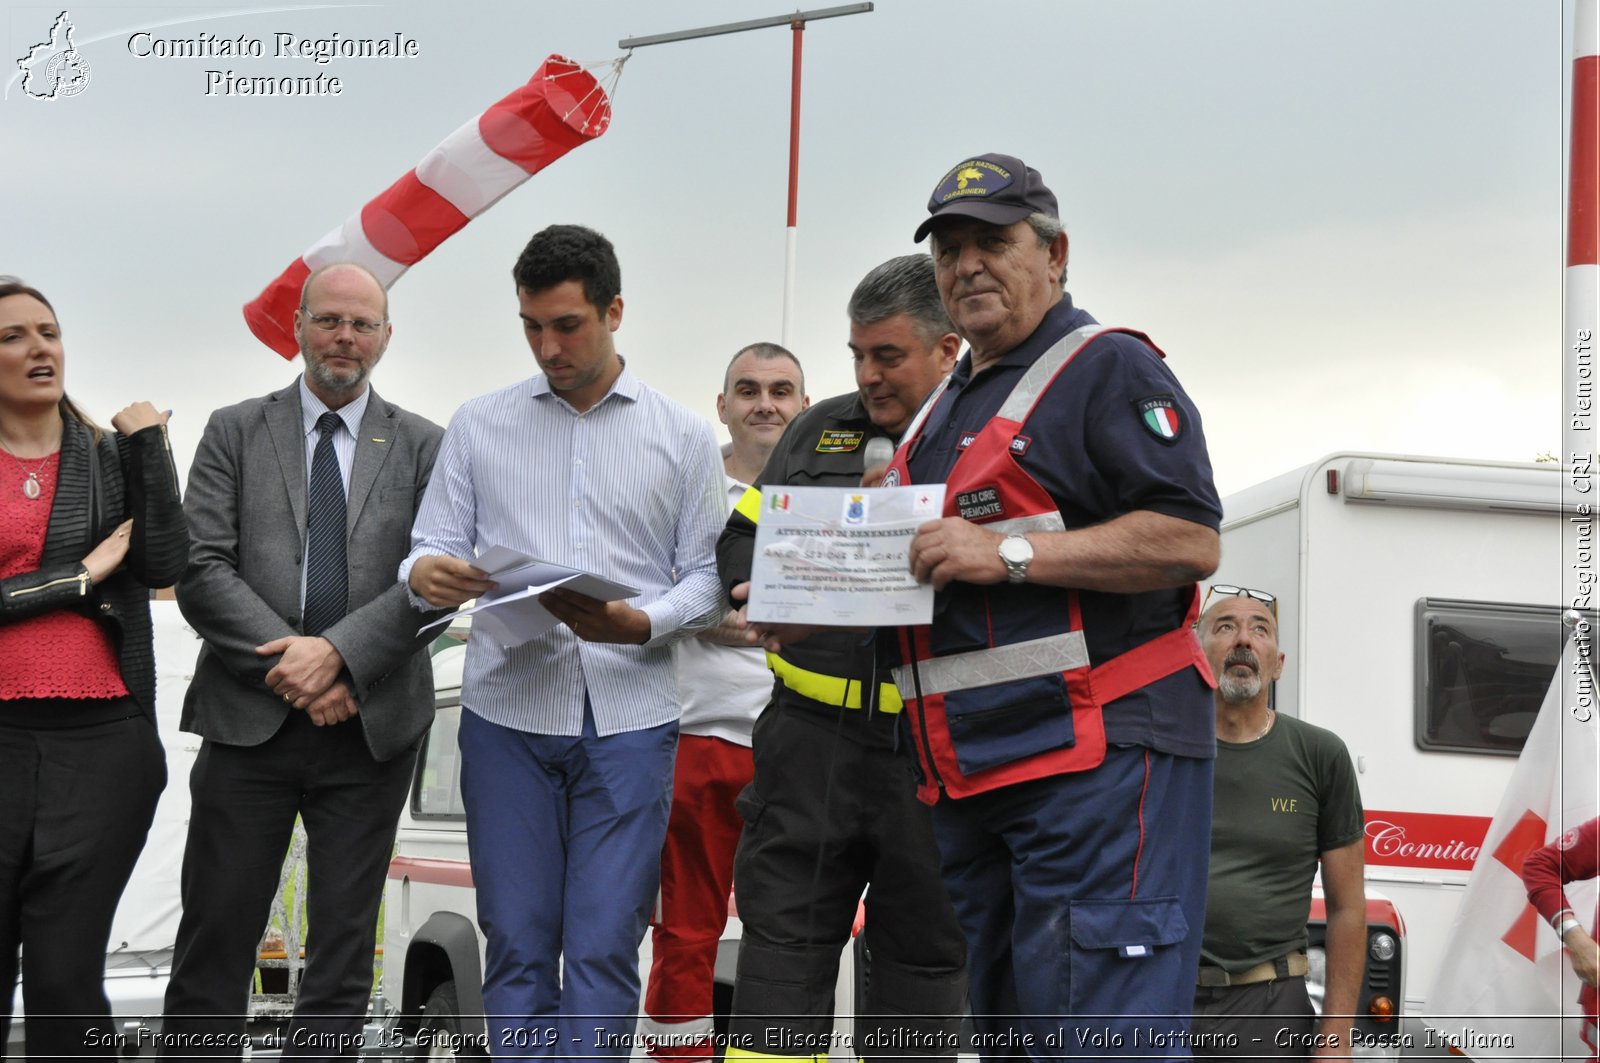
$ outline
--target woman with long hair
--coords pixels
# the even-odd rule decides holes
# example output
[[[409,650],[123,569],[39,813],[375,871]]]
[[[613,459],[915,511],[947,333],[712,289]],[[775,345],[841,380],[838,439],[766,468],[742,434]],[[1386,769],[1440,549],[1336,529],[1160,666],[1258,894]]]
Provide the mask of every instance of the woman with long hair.
[[[114,1035],[102,983],[106,948],[115,908],[143,846],[167,772],[156,726],[149,589],[175,583],[186,561],[188,539],[164,415],[147,402],[134,403],[112,417],[113,434],[100,429],[67,398],[61,329],[49,300],[14,277],[0,276],[0,1045],[7,1037],[20,948],[28,1056],[111,1055]]]

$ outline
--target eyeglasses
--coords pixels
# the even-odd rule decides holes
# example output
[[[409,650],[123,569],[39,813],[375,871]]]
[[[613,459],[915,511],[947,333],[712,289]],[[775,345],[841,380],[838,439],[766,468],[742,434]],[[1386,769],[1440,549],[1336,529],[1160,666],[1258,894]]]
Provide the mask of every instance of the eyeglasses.
[[[341,325],[349,324],[356,333],[362,335],[373,335],[386,324],[386,320],[369,321],[362,319],[345,318],[335,315],[322,315],[312,314],[304,307],[300,307],[309,322],[320,330],[331,332],[337,330]]]
[[[1226,584],[1213,584],[1208,589],[1200,607],[1203,614],[1213,594],[1225,597],[1246,597],[1265,604],[1276,622],[1278,617],[1277,598],[1268,592]]]

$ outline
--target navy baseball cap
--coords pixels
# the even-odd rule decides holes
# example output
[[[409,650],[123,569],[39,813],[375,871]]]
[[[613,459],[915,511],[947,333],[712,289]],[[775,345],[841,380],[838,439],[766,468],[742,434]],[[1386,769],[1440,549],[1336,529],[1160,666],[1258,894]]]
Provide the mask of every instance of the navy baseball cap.
[[[915,231],[914,242],[922,242],[939,218],[957,216],[970,217],[997,225],[1010,225],[1036,212],[1059,219],[1057,198],[1044,183],[1040,174],[1015,157],[999,154],[986,154],[965,160],[950,169],[938,183],[928,202],[929,217]]]

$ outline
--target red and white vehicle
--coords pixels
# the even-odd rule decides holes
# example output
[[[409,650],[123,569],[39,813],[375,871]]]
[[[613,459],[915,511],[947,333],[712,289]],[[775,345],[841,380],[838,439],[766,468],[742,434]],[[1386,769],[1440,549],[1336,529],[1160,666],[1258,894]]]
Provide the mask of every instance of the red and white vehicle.
[[[1359,1006],[1373,1016],[1359,1024],[1377,1042],[1423,1049],[1428,1039],[1415,1023],[1378,1020],[1386,1009],[1418,1014],[1438,971],[1451,921],[1503,790],[1560,658],[1567,631],[1562,624],[1562,477],[1560,467],[1341,452],[1225,498],[1221,565],[1213,581],[1265,590],[1279,598],[1279,642],[1288,659],[1275,693],[1277,709],[1337,732],[1354,758],[1365,810],[1369,933],[1368,983]],[[1320,934],[1313,911],[1313,945]]]

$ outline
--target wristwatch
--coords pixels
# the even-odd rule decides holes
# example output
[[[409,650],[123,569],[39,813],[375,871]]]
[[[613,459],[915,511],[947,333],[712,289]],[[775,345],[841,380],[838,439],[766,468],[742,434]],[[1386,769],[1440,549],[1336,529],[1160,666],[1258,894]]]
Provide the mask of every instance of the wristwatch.
[[[1025,583],[1028,568],[1034,556],[1033,547],[1027,538],[1020,534],[1011,534],[1006,536],[998,546],[998,554],[1006,568],[1008,581],[1013,584]]]

